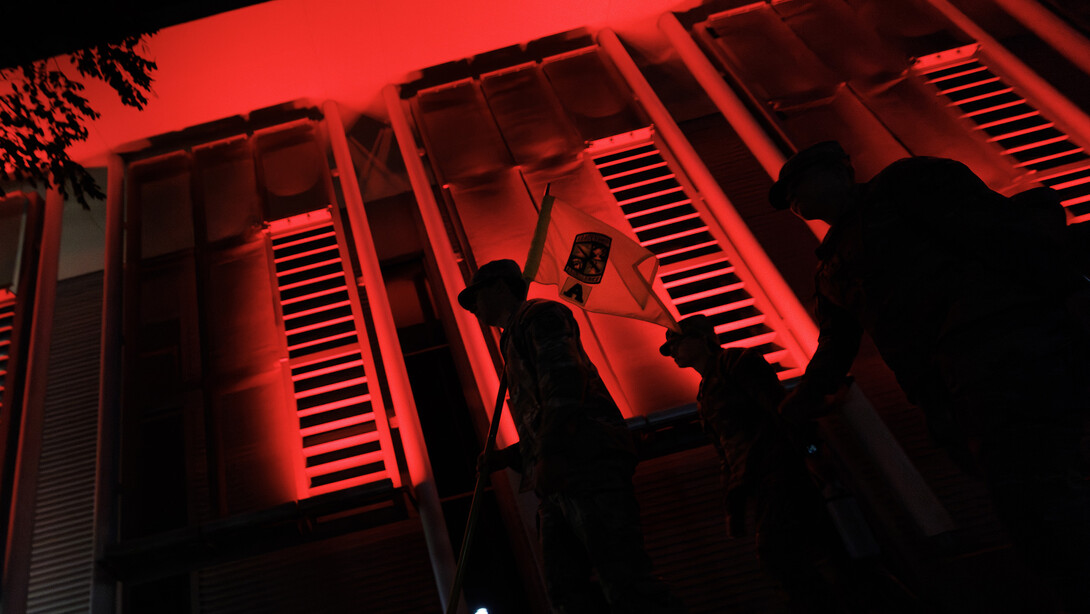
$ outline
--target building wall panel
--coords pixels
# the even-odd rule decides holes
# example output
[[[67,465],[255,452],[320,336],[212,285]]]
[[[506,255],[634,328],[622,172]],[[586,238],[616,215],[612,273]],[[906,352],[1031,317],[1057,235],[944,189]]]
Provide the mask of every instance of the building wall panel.
[[[786,611],[782,596],[758,567],[753,537],[729,539],[726,534],[725,513],[718,458],[712,446],[708,445],[643,462],[639,465],[635,479],[637,497],[640,503],[646,549],[654,564],[656,573],[666,581],[692,614],[745,613],[779,614]]]
[[[203,614],[340,614],[344,612],[366,612],[370,614],[431,614],[441,611],[420,522],[412,519],[371,530],[301,545],[264,555],[211,567],[199,572],[197,581],[200,593],[199,611]]]
[[[92,553],[95,473],[97,450],[98,394],[102,277],[100,272],[58,282],[54,327],[47,375],[49,382],[45,400],[40,471],[34,523],[27,612],[86,612],[89,607],[94,562]]]

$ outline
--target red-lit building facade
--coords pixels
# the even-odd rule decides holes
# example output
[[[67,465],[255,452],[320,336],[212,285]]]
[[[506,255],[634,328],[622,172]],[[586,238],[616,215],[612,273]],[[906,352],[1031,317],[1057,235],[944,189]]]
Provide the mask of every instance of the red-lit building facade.
[[[524,261],[536,218],[535,203],[545,190],[633,235],[659,258],[660,296],[677,317],[703,312],[714,320],[723,345],[760,347],[788,386],[801,373],[817,341],[809,308],[818,228],[767,206],[767,190],[787,154],[820,140],[839,139],[864,180],[901,156],[928,155],[958,158],[1004,195],[1045,184],[1060,191],[1072,225],[1090,220],[1089,27],[1074,3],[822,0],[727,1],[685,6],[641,23],[633,36],[598,23],[439,63],[381,91],[382,112],[359,115],[334,100],[296,99],[165,134],[151,133],[109,155],[101,270],[58,280],[63,241],[59,195],[9,194],[0,211],[0,373],[3,379],[4,612],[437,612],[444,608],[499,378],[497,339],[453,300],[477,266],[498,257]],[[853,368],[856,384],[821,429],[842,482],[828,491],[857,555],[877,557],[923,598],[956,611],[1032,611],[1039,589],[1012,554],[980,482],[960,472],[929,438],[920,412],[906,402],[874,351],[865,347]],[[649,550],[659,570],[693,612],[773,612],[783,604],[756,568],[751,540],[728,541],[723,531],[717,460],[695,420],[696,378],[657,353],[664,329],[647,323],[578,311],[584,343],[626,416],[644,458],[636,476]],[[469,612],[544,612],[532,495],[519,494],[513,473],[488,489],[464,590]],[[513,443],[514,428],[505,421],[499,440]],[[534,286],[533,296],[556,297],[555,288]]]

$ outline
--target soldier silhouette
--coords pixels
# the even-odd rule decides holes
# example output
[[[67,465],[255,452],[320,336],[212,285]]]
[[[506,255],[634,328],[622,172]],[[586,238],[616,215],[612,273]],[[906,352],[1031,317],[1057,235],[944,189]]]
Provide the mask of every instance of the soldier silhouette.
[[[651,562],[645,551],[632,479],[636,463],[634,444],[619,410],[581,345],[578,326],[570,310],[558,302],[526,298],[528,286],[517,263],[511,260],[497,260],[482,265],[458,299],[462,307],[475,314],[482,325],[502,328],[501,345],[510,392],[510,408],[521,441],[510,447],[482,455],[481,467],[492,471],[510,467],[522,473],[522,490],[533,490],[540,499],[538,518],[546,588],[554,611],[564,613],[671,613],[684,611],[665,584],[653,575]]]
[[[1019,202],[992,191],[961,162],[920,156],[896,161],[866,183],[857,185],[847,153],[835,142],[823,142],[799,152],[787,161],[770,193],[771,204],[808,220],[820,219],[832,225],[817,252],[819,262],[816,278],[819,345],[799,384],[780,407],[783,415],[801,421],[821,411],[823,397],[839,388],[857,352],[863,331],[868,333],[909,399],[922,408],[936,437],[966,469],[980,474],[989,486],[996,509],[1025,560],[1045,578],[1050,579],[1071,611],[1090,611],[1090,498],[1080,448],[1083,420],[1090,403],[1086,373],[1088,351],[1087,280],[1073,263],[1070,252],[1048,239],[1042,224],[1030,222]]]
[[[700,420],[720,459],[728,536],[735,538],[754,532],[761,569],[783,589],[792,612],[834,612],[846,610],[832,581],[836,573],[836,557],[842,556],[836,532],[825,510],[823,499],[810,479],[800,447],[791,440],[787,426],[776,412],[785,392],[775,372],[756,348],[721,348],[709,318],[699,314],[679,321],[681,332],[668,331],[659,353],[673,358],[678,367],[695,369],[702,377],[697,398]]]
[[[760,568],[783,589],[790,611],[797,613],[882,611],[890,613],[919,611],[917,600],[874,559],[853,566],[841,541],[805,459],[803,449],[814,441],[807,432],[799,432],[777,413],[785,391],[772,367],[757,348],[722,348],[709,318],[696,314],[679,322],[681,332],[668,331],[659,352],[683,368],[692,368],[701,375],[697,399],[702,427],[720,456],[728,536],[732,538],[754,533]]]

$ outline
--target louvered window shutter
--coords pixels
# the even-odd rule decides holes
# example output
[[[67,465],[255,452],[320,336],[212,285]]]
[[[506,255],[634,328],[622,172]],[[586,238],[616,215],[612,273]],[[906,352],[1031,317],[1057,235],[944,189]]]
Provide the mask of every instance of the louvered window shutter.
[[[683,317],[702,313],[711,319],[723,347],[759,347],[783,380],[802,374],[787,350],[777,343],[778,332],[772,329],[714,235],[709,230],[708,223],[694,206],[692,198],[654,141],[649,130],[602,140],[603,146],[592,145],[590,152],[594,163],[617,201],[640,243],[660,260],[660,277],[672,303]]]
[[[1090,155],[1066,133],[1021,94],[1016,86],[995,73],[978,52],[976,44],[929,55],[916,60],[913,69],[935,88],[935,92],[986,135],[986,139],[1000,147],[1003,155],[1009,158],[1016,168],[1035,171],[1037,181],[1057,190],[1074,223],[1090,220]]]
[[[0,289],[0,402],[2,402],[7,384],[7,377],[10,355],[12,350],[11,345],[14,324],[15,304],[15,295],[8,291]]]
[[[386,414],[357,291],[350,283],[353,278],[339,220],[326,209],[271,222],[268,227],[280,307],[301,440],[306,485],[300,498],[339,490],[388,478],[396,488],[401,484]]]

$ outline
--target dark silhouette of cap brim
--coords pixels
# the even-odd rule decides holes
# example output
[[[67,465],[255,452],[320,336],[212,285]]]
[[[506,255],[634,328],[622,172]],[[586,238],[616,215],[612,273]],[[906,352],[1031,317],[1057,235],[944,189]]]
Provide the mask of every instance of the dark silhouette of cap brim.
[[[688,337],[715,339],[715,335],[714,326],[707,316],[702,314],[698,314],[685,318],[678,322],[681,332],[670,330],[666,330],[666,341],[660,346],[659,351],[662,355],[668,357],[672,356],[672,350],[674,345],[682,339]]]
[[[845,164],[850,158],[837,141],[825,141],[803,149],[787,160],[781,169],[778,179],[772,186],[769,192],[769,200],[771,205],[778,210],[788,209],[790,205],[787,192],[790,185],[798,178],[802,171],[814,166],[830,164]]]
[[[526,284],[522,274],[521,268],[515,261],[508,259],[501,259],[488,262],[479,268],[465,289],[460,292],[457,298],[460,305],[468,311],[475,314],[477,295],[480,289],[498,280],[504,280],[520,282]]]
[[[476,296],[481,284],[474,286],[468,286],[459,293],[457,299],[462,308],[471,312],[475,312],[476,306]]]
[[[787,200],[786,187],[782,181],[777,181],[772,186],[769,193],[769,200],[774,209],[781,210],[789,208],[789,204]]]
[[[660,354],[666,357],[670,357],[672,354],[672,348],[678,340],[683,336],[671,330],[667,330],[667,340],[660,346],[659,350]]]

